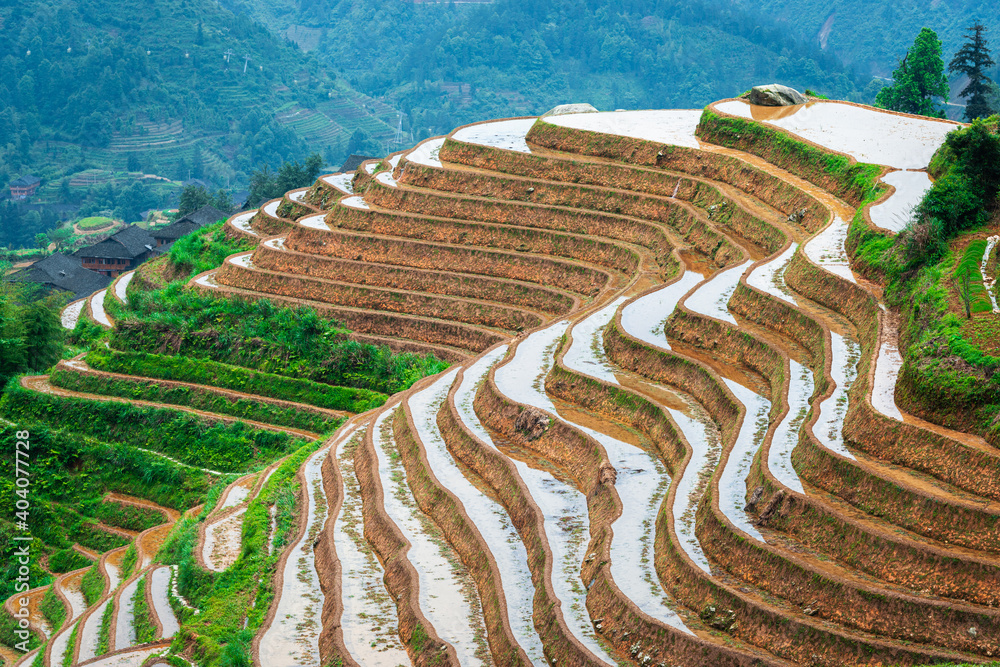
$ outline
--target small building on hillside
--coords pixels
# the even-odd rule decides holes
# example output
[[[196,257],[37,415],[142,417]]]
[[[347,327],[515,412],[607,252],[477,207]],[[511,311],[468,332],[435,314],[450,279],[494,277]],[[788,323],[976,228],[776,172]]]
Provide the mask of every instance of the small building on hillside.
[[[137,267],[155,252],[156,241],[149,232],[135,225],[131,225],[98,243],[74,252],[74,256],[80,258],[83,267],[112,278]]]
[[[41,182],[40,178],[32,175],[25,175],[10,183],[10,192],[12,200],[25,200],[34,195]]]
[[[44,286],[53,291],[67,292],[72,295],[72,300],[86,297],[97,291],[106,287],[111,282],[111,278],[100,273],[83,268],[80,258],[57,253],[35,262],[29,266],[13,273],[9,276],[10,280],[21,282],[33,282]]]
[[[169,246],[180,237],[227,218],[227,214],[211,206],[205,206],[180,218],[170,225],[151,231],[151,235],[156,241],[155,247]]]

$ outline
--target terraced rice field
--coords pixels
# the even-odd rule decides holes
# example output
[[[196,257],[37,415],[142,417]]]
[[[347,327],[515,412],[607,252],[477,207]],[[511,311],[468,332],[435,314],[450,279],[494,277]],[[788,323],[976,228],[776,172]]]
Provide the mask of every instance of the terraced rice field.
[[[370,341],[452,360],[452,368],[351,419],[304,460],[297,532],[281,552],[268,619],[254,639],[254,664],[271,665],[910,665],[987,662],[1000,653],[1000,525],[995,480],[1000,455],[982,440],[913,418],[897,406],[893,395],[901,361],[894,324],[877,291],[854,274],[844,243],[854,207],[823,188],[749,154],[711,144],[695,135],[699,111],[592,113],[476,124],[394,155],[380,173],[373,161],[352,174],[325,174],[314,186],[230,219],[227,231],[259,241],[254,251],[232,256],[218,270],[191,279],[191,289],[310,305]],[[848,114],[868,131],[840,131],[835,103],[820,103],[781,118],[732,100],[714,105],[715,113],[758,120],[824,147],[893,167],[883,179],[897,191],[869,211],[869,223],[887,228],[917,198],[909,169],[920,169],[953,124],[921,122],[850,104]],[[245,476],[230,484],[198,536],[202,567],[224,573],[235,560],[245,510],[264,484],[260,476]],[[164,640],[179,628],[162,605],[172,570],[140,558]],[[117,574],[115,647],[133,647],[126,599],[142,573]],[[82,620],[80,659],[90,655],[97,608]],[[920,456],[932,444],[939,456]]]

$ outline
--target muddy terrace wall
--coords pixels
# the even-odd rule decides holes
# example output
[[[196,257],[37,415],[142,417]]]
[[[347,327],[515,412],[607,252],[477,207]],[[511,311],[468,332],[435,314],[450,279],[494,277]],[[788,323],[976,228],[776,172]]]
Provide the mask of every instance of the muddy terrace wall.
[[[658,519],[658,548],[662,543],[663,558],[658,554],[657,566],[663,580],[674,582],[674,594],[698,610],[709,605],[735,611],[738,620],[733,633],[784,657],[809,664],[869,664],[872,658],[879,655],[890,664],[918,664],[937,660],[945,654],[918,650],[906,655],[891,647],[848,634],[834,634],[815,626],[784,617],[774,609],[746,600],[701,574],[680,555],[669,538],[668,506]],[[733,403],[724,390],[707,372],[688,361],[666,352],[654,349],[624,333],[616,320],[608,327],[605,346],[611,358],[624,367],[689,393],[702,403],[722,430],[726,446],[720,466],[724,465],[736,436],[743,411]],[[813,575],[751,543],[735,532],[718,510],[717,481],[699,504],[699,537],[704,547],[721,563],[739,566],[732,571],[765,588],[770,580],[795,581],[806,591],[816,584]],[[868,605],[879,619],[892,605],[874,594]],[[605,398],[596,400],[595,406],[613,406],[618,399],[610,391]],[[742,569],[742,559],[761,566],[760,570]],[[639,429],[644,430],[643,422],[626,420]],[[593,386],[609,390],[609,385],[594,381]],[[611,413],[615,409],[606,407],[598,412]],[[766,571],[770,577],[759,576]]]
[[[507,339],[502,334],[456,323],[382,312],[357,310],[326,305],[295,298],[261,294],[226,286],[215,288],[198,285],[195,281],[198,275],[188,284],[194,289],[209,295],[217,295],[221,292],[229,296],[254,301],[265,298],[273,302],[294,307],[307,306],[316,310],[320,316],[337,321],[352,332],[351,337],[361,340],[367,337],[388,337],[375,343],[395,345],[399,342],[389,339],[408,338],[415,347],[422,342],[428,344],[429,348],[410,347],[411,343],[401,341],[406,346],[397,348],[402,351],[421,351],[425,354],[441,352],[447,355],[447,351],[434,347],[439,345],[448,346],[458,352],[471,355]]]
[[[290,196],[299,190],[286,192],[276,212],[278,217],[296,221],[303,217],[321,212],[319,209],[303,201],[297,202],[292,200]]]
[[[487,277],[480,275],[418,269],[324,257],[275,248],[261,244],[253,254],[253,266],[277,272],[306,274],[311,277],[347,282],[376,287],[393,287],[456,297],[472,298],[525,307],[554,315],[563,314],[575,309],[580,300],[568,293],[535,285]]]
[[[428,197],[421,193],[376,186],[365,194],[370,203],[406,213],[376,212],[337,206],[327,217],[328,224],[361,231],[448,243],[477,245],[566,257],[630,274],[639,268],[639,256],[634,250],[613,242],[597,240],[590,237],[529,227],[528,220],[534,216],[547,219],[553,211],[539,207],[523,211],[507,210],[497,202],[471,202],[470,207],[497,211],[493,222],[475,222],[463,220],[467,203],[457,199]],[[372,193],[401,193],[399,197],[381,197]],[[667,257],[673,248],[668,245],[660,252]],[[423,199],[419,206],[406,205],[419,198]],[[567,215],[564,226],[577,216]]]
[[[566,260],[525,255],[514,252],[470,247],[452,246],[406,239],[375,237],[349,231],[312,229],[300,227],[289,234],[285,242],[286,247],[298,252],[351,259],[358,261],[392,264],[434,270],[453,270],[538,283],[592,297],[597,295],[614,281],[622,280],[620,274]]]
[[[323,489],[327,497],[328,510],[326,522],[313,548],[316,569],[324,599],[321,615],[321,632],[318,640],[320,657],[323,664],[331,664],[338,660],[343,667],[361,667],[351,656],[345,645],[340,621],[343,613],[343,606],[341,582],[342,578],[342,567],[336,552],[334,537],[334,524],[339,519],[344,499],[344,485],[337,459],[336,442],[323,462],[321,469]],[[360,437],[356,434],[348,439]]]
[[[433,627],[420,611],[418,595],[418,574],[406,556],[409,545],[400,531],[389,519],[383,504],[384,491],[380,482],[373,438],[373,424],[369,426],[362,443],[355,452],[355,469],[361,490],[364,537],[377,553],[384,569],[384,584],[396,603],[400,636],[414,664],[419,667],[460,667],[454,647],[442,641]],[[419,633],[414,634],[419,626],[427,638],[421,643]]]
[[[876,596],[844,579],[824,574],[817,577],[813,571],[789,564],[782,555],[749,542],[734,534],[726,521],[716,513],[705,511],[702,528],[712,535],[716,544],[713,556],[734,574],[791,601],[814,607],[819,603],[820,615],[842,624],[868,631],[879,631],[894,637],[932,643],[965,651],[996,651],[1000,647],[970,636],[965,631],[972,625],[982,628],[1000,629],[1000,623],[995,615],[951,608],[951,603],[931,603],[891,592]],[[801,435],[796,458],[796,468],[811,481],[828,488],[833,485],[822,483],[828,478],[842,485],[837,495],[850,496],[850,489],[873,488],[872,497],[883,498],[884,505],[868,512],[884,516],[886,507],[894,503],[901,506],[894,514],[920,515],[920,511],[912,506],[920,501],[901,492],[893,485],[878,479],[852,462],[830,454],[809,431]],[[766,358],[775,356],[768,346],[748,336],[719,336],[715,329],[732,329],[709,318],[690,318],[689,324],[705,333],[707,339],[720,341],[716,354],[728,348],[722,354],[754,369],[772,384],[772,392],[783,399],[783,379],[772,374],[784,364],[769,364]],[[950,508],[949,525],[954,521],[970,532],[990,533],[983,516],[972,514],[963,517],[959,508]],[[930,512],[931,517],[949,513],[936,506]],[[763,474],[773,491],[776,484],[769,472]],[[789,496],[787,503],[800,502],[799,496]],[[957,543],[957,534],[949,533],[948,539]],[[821,378],[827,370],[822,365],[817,373]],[[761,294],[761,301],[773,298]],[[707,550],[711,542],[703,541]]]
[[[651,244],[650,234],[635,235],[634,227],[642,226],[658,230],[659,225],[643,221],[655,221],[683,235],[688,242],[703,253],[712,256],[723,252],[733,257],[740,253],[728,239],[710,226],[693,211],[677,200],[630,192],[533,180],[479,174],[467,171],[448,171],[408,163],[404,166],[401,182],[434,189],[541,205],[588,209],[626,218],[615,217],[609,220],[605,216],[590,214],[582,219],[581,233],[594,234],[643,245],[657,251],[657,247]],[[748,234],[758,236],[767,231],[759,229],[760,221],[744,212],[743,225]],[[725,203],[718,197],[711,202],[721,208]],[[718,258],[724,265],[728,260],[723,256]],[[724,252],[722,246],[729,246]]]
[[[458,554],[476,584],[483,613],[491,654],[497,665],[510,666],[516,665],[529,666],[531,662],[515,640],[509,624],[500,576],[494,557],[460,502],[442,486],[433,473],[409,411],[399,410],[393,416],[392,427],[401,461],[406,471],[407,482],[420,509],[432,519]]]
[[[756,217],[713,185],[705,181],[682,177],[659,170],[626,165],[553,158],[460,142],[449,136],[441,150],[442,159],[475,167],[537,179],[559,181],[612,188],[691,202],[703,210],[713,206],[730,211],[717,210],[709,218],[727,225],[741,236],[772,252],[776,249],[772,244],[777,242],[771,230],[763,229],[760,238],[751,231]],[[404,169],[410,169],[409,163],[404,162]]]
[[[586,657],[584,649],[568,630],[557,609],[559,603],[552,586],[553,556],[544,537],[542,513],[508,459],[489,449],[468,430],[457,415],[453,400],[460,380],[456,380],[447,400],[438,412],[438,424],[450,453],[479,476],[492,489],[499,501],[507,511],[525,546],[528,557],[527,561],[534,586],[533,617],[535,628],[542,640],[545,654],[555,665],[596,665]]]
[[[294,223],[287,219],[279,217],[274,217],[267,214],[264,209],[266,204],[260,207],[251,222],[251,227],[263,237],[286,233],[295,227]]]
[[[528,141],[547,148],[612,159],[632,164],[681,172],[734,185],[787,215],[805,211],[799,223],[809,231],[818,231],[829,221],[829,213],[819,202],[797,188],[736,158],[716,153],[641,140],[561,127],[546,122],[537,122],[527,134]]]
[[[393,290],[386,290],[268,271],[257,268],[249,268],[227,261],[215,276],[220,283],[253,291],[323,302],[353,308],[367,309],[428,317],[496,328],[514,332],[542,325],[543,319],[535,313],[491,303],[470,301],[456,298]]]

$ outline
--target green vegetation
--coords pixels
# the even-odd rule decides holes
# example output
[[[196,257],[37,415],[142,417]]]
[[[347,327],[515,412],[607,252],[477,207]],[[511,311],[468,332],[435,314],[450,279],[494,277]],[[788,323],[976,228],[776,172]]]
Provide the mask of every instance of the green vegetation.
[[[263,622],[274,596],[272,578],[283,547],[296,530],[295,501],[298,491],[297,472],[305,460],[320,445],[311,442],[290,455],[275,471],[257,497],[251,501],[244,518],[241,553],[235,563],[222,573],[215,574],[198,567],[194,553],[199,525],[211,510],[224,486],[221,482],[208,497],[202,514],[196,519],[182,519],[160,551],[160,557],[165,563],[178,565],[178,588],[180,593],[203,612],[184,619],[184,631],[174,640],[192,648],[199,665],[220,665],[248,664],[251,640]],[[268,553],[270,526],[269,508],[276,506],[276,525],[273,552]]]
[[[55,585],[53,584],[46,591],[40,604],[40,609],[43,615],[54,630],[58,630],[62,625],[66,617],[66,607],[58,596],[55,591]]]
[[[984,285],[980,265],[988,242],[984,239],[980,239],[970,242],[952,272],[952,279],[959,285],[958,289],[965,306],[967,318],[971,319],[972,313],[987,312],[992,312],[992,305]]]
[[[114,224],[114,220],[110,218],[102,216],[92,216],[81,219],[75,225],[82,231],[94,231],[109,228]]]
[[[190,185],[184,187],[181,193],[177,213],[178,218],[195,211],[205,206],[211,206],[226,214],[232,212],[235,207],[231,197],[228,193],[220,189],[213,193],[203,186],[199,185]]]
[[[121,379],[108,379],[57,368],[52,372],[50,380],[53,385],[80,392],[120,397],[189,407],[194,409],[227,415],[243,419],[318,433],[326,433],[335,430],[345,420],[289,407],[277,406],[261,401],[242,399],[233,399],[190,387],[164,387],[154,383]]]
[[[409,353],[395,354],[386,348],[350,341],[347,331],[334,322],[321,318],[313,309],[280,307],[265,299],[249,301],[204,295],[185,289],[177,282],[163,289],[133,294],[126,313],[115,313],[117,326],[111,337],[111,347],[123,350],[178,354],[333,385],[359,388],[389,394],[406,389],[420,378],[443,370],[447,364],[431,356],[422,357]]]
[[[949,64],[949,72],[953,74],[962,74],[969,78],[968,84],[959,95],[967,100],[964,117],[968,121],[991,115],[1000,109],[994,109],[989,100],[992,82],[985,71],[996,64],[993,60],[984,34],[988,28],[978,21],[970,27],[965,35],[966,41]]]
[[[48,569],[55,573],[65,573],[84,568],[90,566],[93,561],[70,547],[55,552],[49,557],[48,564]]]
[[[99,563],[95,562],[82,577],[81,584],[81,590],[88,606],[92,606],[98,602],[103,594],[105,586],[105,581],[101,572]]]
[[[334,410],[341,410],[359,413],[378,407],[388,398],[383,394],[364,389],[332,386],[312,381],[264,372],[217,362],[180,356],[151,354],[143,352],[124,352],[99,348],[91,351],[85,359],[93,369],[122,374],[208,385],[273,398],[307,404]]]
[[[58,361],[62,354],[64,334],[60,321],[59,313],[66,300],[63,296],[55,295],[39,299],[37,287],[29,283],[0,281],[0,385],[4,384],[14,375],[26,372],[40,372]],[[0,261],[0,275],[5,275],[9,267]]]
[[[114,617],[114,604],[109,601],[102,614],[101,620],[101,624],[98,635],[98,645],[96,655],[100,656],[110,652],[110,629],[112,621]]]
[[[191,276],[220,266],[226,257],[235,253],[251,249],[254,245],[246,239],[226,239],[223,220],[195,232],[178,239],[170,249],[170,260],[178,272]]]
[[[73,656],[77,640],[77,636],[81,625],[77,624],[73,628],[62,657],[61,662],[62,667],[70,667],[73,662]]]
[[[944,117],[944,111],[937,105],[936,98],[947,98],[949,92],[948,83],[944,73],[944,64],[941,53],[942,44],[936,33],[928,28],[923,28],[893,74],[893,84],[882,89],[878,94],[875,101],[876,106],[897,111],[927,116]]]
[[[984,119],[977,119],[968,127],[951,132],[932,160],[928,170],[937,178],[918,209],[919,216],[934,223],[943,240],[948,240],[963,231],[974,228],[987,220],[1000,192],[1000,115]]]
[[[142,644],[154,641],[156,633],[156,627],[151,619],[149,606],[146,596],[146,577],[144,574],[139,580],[135,591],[132,598],[133,608],[133,618],[132,618],[137,644]]]
[[[306,158],[305,163],[301,165],[297,162],[284,162],[277,173],[272,173],[266,166],[262,169],[255,171],[250,179],[248,206],[256,206],[265,201],[281,197],[288,191],[311,186],[320,174],[324,161],[320,154],[313,153]]]
[[[166,520],[163,513],[150,508],[109,501],[105,501],[97,507],[97,515],[105,524],[124,529],[139,532],[163,524]]]
[[[17,425],[31,434],[31,466],[35,474],[32,483],[32,510],[27,519],[32,536],[31,551],[33,567],[30,582],[33,587],[50,583],[52,577],[37,567],[45,555],[71,547],[73,543],[89,544],[98,551],[104,550],[104,542],[125,543],[122,539],[91,527],[88,522],[98,517],[105,492],[114,491],[146,498],[169,507],[184,509],[198,503],[208,487],[208,476],[198,471],[176,465],[160,457],[120,444],[110,444],[24,418]],[[0,598],[6,599],[14,592],[16,559],[11,556],[15,543],[11,538],[16,532],[10,521],[16,516],[13,467],[17,429],[0,425],[0,545],[3,567],[0,571]]]
[[[265,463],[299,446],[301,441],[286,434],[252,428],[241,422],[226,424],[198,418],[171,409],[137,406],[122,402],[111,402],[71,397],[56,396],[29,391],[12,382],[0,400],[0,413],[12,420],[45,422],[50,426],[64,428],[78,434],[103,438],[135,447],[151,448],[193,466],[224,471],[243,471],[250,465]]]
[[[129,546],[124,555],[121,562],[121,577],[123,581],[130,578],[138,559],[138,552],[134,542]]]

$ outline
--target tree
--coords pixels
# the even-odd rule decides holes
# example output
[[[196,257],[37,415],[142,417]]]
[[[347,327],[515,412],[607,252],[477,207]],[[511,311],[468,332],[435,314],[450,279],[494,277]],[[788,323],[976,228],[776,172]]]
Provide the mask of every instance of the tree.
[[[230,213],[234,207],[230,195],[221,189],[213,193],[209,191],[204,187],[199,185],[191,185],[184,188],[181,193],[178,211],[178,217],[188,214],[204,206],[212,206],[225,213]]]
[[[934,98],[946,98],[949,92],[941,50],[941,41],[932,29],[923,28],[893,74],[893,84],[882,89],[876,97],[875,106],[901,112],[943,118],[945,114]]]
[[[48,236],[44,233],[37,233],[34,238],[35,244],[41,249],[47,248],[50,242]]]
[[[949,65],[949,72],[965,74],[969,79],[969,84],[960,92],[960,97],[968,99],[964,118],[968,121],[991,115],[993,110],[989,102],[988,97],[992,91],[992,82],[985,73],[986,69],[995,65],[984,34],[987,28],[977,21],[964,37],[968,40],[956,54]]]

